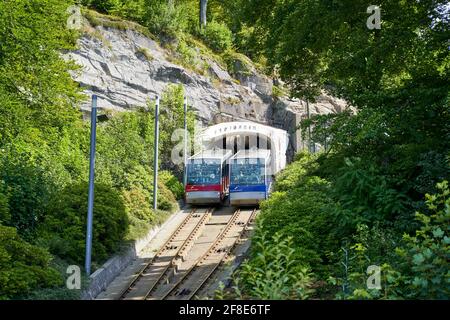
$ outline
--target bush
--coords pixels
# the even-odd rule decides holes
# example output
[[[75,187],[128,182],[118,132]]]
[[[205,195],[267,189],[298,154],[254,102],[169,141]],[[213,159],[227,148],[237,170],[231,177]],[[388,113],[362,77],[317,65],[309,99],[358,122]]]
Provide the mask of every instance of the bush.
[[[402,260],[399,270],[402,275],[402,285],[397,288],[401,290],[399,293],[406,298],[415,299],[443,299],[448,300],[450,297],[450,282],[448,266],[448,262],[450,258],[450,237],[449,233],[450,217],[450,192],[447,180],[437,184],[438,193],[434,195],[426,195],[426,203],[430,214],[417,213],[416,218],[421,224],[420,228],[416,231],[414,236],[404,235],[404,245],[396,250]]]
[[[241,284],[244,294],[257,299],[306,299],[311,292],[310,286],[311,282],[309,269],[305,266],[301,260],[296,260],[291,237],[285,237],[280,234],[276,234],[271,238],[268,239],[264,233],[261,233],[252,239],[253,250],[252,259],[244,263],[240,269],[239,276]]]
[[[178,35],[188,28],[188,13],[178,5],[174,8],[170,8],[166,1],[145,0],[147,12],[144,17],[145,23],[152,33],[160,36],[164,36],[173,39],[178,38]]]
[[[367,226],[359,226],[354,238],[355,242],[350,247],[348,260],[339,262],[345,264],[347,269],[341,273],[349,275],[340,279],[332,279],[333,283],[344,285],[345,291],[336,295],[341,298],[360,299],[375,299],[379,298],[396,299],[449,299],[450,294],[447,262],[450,256],[448,228],[450,220],[450,204],[448,184],[446,181],[437,184],[438,194],[426,196],[429,214],[416,213],[416,218],[421,224],[412,237],[406,233],[403,237],[403,242],[394,239],[395,234],[390,229],[375,227],[369,230]],[[381,266],[382,290],[368,290],[366,284],[366,268],[370,265],[376,265]]]
[[[176,198],[178,200],[183,198],[184,196],[184,188],[183,183],[182,183],[169,171],[161,171],[160,176],[159,174],[160,180],[160,182],[164,184],[173,194]]]
[[[308,173],[307,169],[311,170],[317,167],[317,165],[314,161],[317,157],[317,156],[304,152],[300,152],[295,157],[295,162],[289,165],[282,171],[277,175],[276,180],[274,187],[276,191],[288,191],[293,189],[293,188],[301,186]]]
[[[197,55],[196,51],[194,49],[187,45],[186,41],[181,39],[180,39],[176,50],[178,54],[179,52],[181,64],[189,68],[193,68],[194,67],[198,64]]]
[[[406,196],[392,187],[393,184],[387,176],[380,173],[378,168],[372,164],[363,161],[359,158],[345,159],[345,165],[338,170],[333,192],[340,205],[340,210],[336,212],[337,216],[337,220],[342,227],[352,231],[358,223],[371,224],[375,222],[381,222],[385,225],[392,225],[394,221],[400,230],[405,230],[408,226],[410,220],[409,215],[406,209]]]
[[[341,299],[376,299],[381,298],[392,290],[391,286],[387,283],[386,279],[391,279],[396,272],[388,265],[396,259],[395,248],[398,244],[401,238],[392,229],[381,227],[377,224],[372,227],[363,224],[359,224],[356,228],[356,230],[349,241],[344,240],[340,249],[330,254],[331,260],[335,262],[334,270],[328,280],[328,282],[335,286],[339,285],[342,289],[336,294],[336,298]],[[367,268],[372,265],[381,267],[382,285],[382,290],[367,288]]]
[[[233,40],[232,33],[228,27],[224,24],[213,21],[207,25],[206,29],[202,31],[202,37],[206,43],[210,48],[216,52],[220,53],[226,51],[232,47]]]
[[[121,7],[124,0],[82,0],[82,4],[88,6],[97,10],[100,12],[105,13],[110,13],[116,9]]]
[[[16,298],[35,289],[58,286],[62,284],[62,279],[58,272],[49,266],[51,256],[46,250],[32,245],[24,241],[17,235],[17,231],[13,228],[0,225],[0,300],[5,299]]]
[[[314,176],[312,177],[302,178],[303,182],[299,187],[295,187],[288,191],[279,192],[274,192],[269,199],[261,204],[261,216],[262,220],[258,227],[256,233],[262,232],[266,232],[269,239],[274,236],[277,232],[286,237],[292,237],[295,249],[295,257],[301,261],[306,265],[310,266],[314,272],[322,271],[323,267],[322,263],[326,258],[327,253],[334,250],[336,244],[329,241],[330,234],[333,223],[330,218],[332,213],[335,209],[333,201],[329,195],[329,183],[325,180]]]
[[[31,293],[21,295],[20,299],[27,300],[78,300],[82,299],[83,290],[89,286],[89,277],[85,273],[81,273],[81,278],[80,289],[69,289],[66,284],[63,280],[60,286],[54,287],[38,288],[30,292]],[[60,274],[64,277],[68,276],[67,272],[68,268],[71,264],[61,259],[56,256],[54,256],[49,265],[50,267],[54,269]]]
[[[48,246],[51,252],[64,259],[81,265],[84,261],[86,233],[86,223],[88,196],[88,186],[83,183],[69,186],[54,198],[50,203],[47,216],[40,229],[41,240],[40,241],[43,245]],[[122,198],[118,192],[108,186],[99,184],[95,186],[94,216],[93,225],[92,256],[92,262],[101,263],[111,254],[116,251],[124,238],[128,229],[128,220]]]
[[[167,213],[159,211],[155,213],[152,207],[153,202],[149,192],[138,186],[130,190],[123,190],[122,195],[129,222],[129,230],[126,239],[129,240],[136,240],[146,235],[150,229],[152,227],[162,222],[167,217]],[[161,201],[165,205],[164,194],[159,199],[158,203],[161,207]]]
[[[158,185],[158,209],[161,210],[165,211],[172,212],[177,209],[177,202],[172,192],[161,182],[159,182]]]
[[[28,241],[34,238],[36,228],[38,224],[43,218],[45,214],[45,206],[54,186],[54,182],[48,176],[49,172],[45,170],[41,164],[29,164],[24,155],[20,155],[20,152],[8,150],[10,153],[2,159],[0,165],[1,169],[0,174],[0,179],[3,179],[9,191],[8,204],[10,215],[8,225],[16,228],[20,236]],[[27,146],[27,148],[32,149],[32,147]]]

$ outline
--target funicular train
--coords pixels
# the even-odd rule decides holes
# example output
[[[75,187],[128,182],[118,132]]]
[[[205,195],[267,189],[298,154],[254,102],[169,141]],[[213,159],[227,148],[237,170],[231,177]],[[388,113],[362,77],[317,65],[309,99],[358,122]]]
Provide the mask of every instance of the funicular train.
[[[233,154],[231,150],[215,149],[201,152],[189,158],[186,165],[186,174],[185,199],[187,204],[220,204],[229,193],[229,165],[228,161]]]
[[[229,160],[230,166],[230,191],[229,195],[230,199],[230,205],[240,206],[243,205],[258,205],[260,201],[268,198],[271,189],[272,177],[270,168],[271,160],[271,150],[257,149],[255,150],[242,150],[238,152]]]
[[[270,150],[261,149],[247,150],[242,150],[233,155],[232,151],[221,149],[214,149],[201,152],[189,158],[186,167],[187,180],[186,178],[185,197],[186,203],[196,205],[219,204],[223,203],[224,199],[228,197],[229,204],[234,206],[253,205],[258,205],[260,201],[268,198],[270,191],[272,182],[272,178],[270,170],[271,160],[271,154]]]

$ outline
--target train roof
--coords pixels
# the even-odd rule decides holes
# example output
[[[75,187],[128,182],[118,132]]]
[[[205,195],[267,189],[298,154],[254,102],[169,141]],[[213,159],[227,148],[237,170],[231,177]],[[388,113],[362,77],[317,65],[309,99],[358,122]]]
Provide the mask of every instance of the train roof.
[[[254,150],[242,150],[237,152],[230,160],[236,159],[249,158],[253,159],[258,158],[268,159],[271,155],[271,151],[266,149],[258,149]]]
[[[202,159],[226,159],[232,156],[232,152],[231,150],[221,149],[215,149],[211,150],[205,150],[196,154],[189,158],[187,159],[189,160]]]

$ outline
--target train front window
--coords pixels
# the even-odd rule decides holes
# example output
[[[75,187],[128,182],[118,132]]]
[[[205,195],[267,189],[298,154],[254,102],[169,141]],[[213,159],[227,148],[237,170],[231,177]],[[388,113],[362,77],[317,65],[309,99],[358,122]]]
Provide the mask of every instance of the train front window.
[[[265,168],[263,159],[235,159],[232,164],[231,173],[231,184],[250,185],[260,185],[265,184]]]
[[[187,176],[187,183],[190,185],[209,185],[220,184],[221,176],[221,164],[220,160],[214,159],[195,159],[190,161],[188,165]]]

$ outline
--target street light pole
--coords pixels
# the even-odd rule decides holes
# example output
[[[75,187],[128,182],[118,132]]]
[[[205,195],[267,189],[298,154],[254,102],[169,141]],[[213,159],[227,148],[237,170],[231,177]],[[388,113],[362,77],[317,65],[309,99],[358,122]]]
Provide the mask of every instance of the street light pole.
[[[97,96],[93,94],[92,98],[91,121],[91,128],[90,151],[90,161],[89,182],[88,203],[87,226],[86,246],[85,265],[85,269],[88,276],[90,275],[91,271],[91,262],[92,240],[93,215],[94,193],[94,184],[95,162],[96,138],[97,107]]]
[[[153,205],[153,209],[157,211],[157,196],[158,168],[158,159],[159,137],[159,108],[160,100],[159,96],[156,97],[155,112],[155,122],[154,143],[154,175],[153,186],[154,190]]]
[[[312,146],[313,148],[312,141],[311,124],[311,122],[308,127],[308,150],[310,153],[314,153],[313,152]],[[309,121],[310,119],[310,113],[309,102],[307,99],[306,103],[307,107],[307,117]]]
[[[188,140],[187,142],[188,137],[188,133],[187,116],[187,97],[185,97],[184,100],[184,175],[183,179],[184,185],[186,188],[187,180],[187,162],[188,154],[187,156],[188,148]]]

